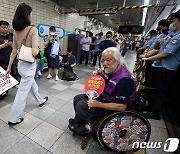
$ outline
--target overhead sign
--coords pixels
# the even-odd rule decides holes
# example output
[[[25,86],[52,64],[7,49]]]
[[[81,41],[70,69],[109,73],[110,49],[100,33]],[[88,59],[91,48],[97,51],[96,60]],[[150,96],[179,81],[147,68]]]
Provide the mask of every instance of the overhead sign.
[[[132,34],[142,34],[143,32],[144,27],[142,26],[138,26],[127,25],[123,26],[119,26],[119,28],[118,33],[127,34],[131,33]]]
[[[10,75],[9,78],[6,78],[5,74],[5,70],[1,67],[0,68],[0,95],[5,92],[9,89],[16,85],[17,83],[18,85],[18,81],[15,79]]]
[[[38,27],[38,33],[40,37],[45,37],[43,36],[49,35],[49,29],[51,25],[45,24],[39,24]],[[56,34],[59,38],[63,38],[65,36],[65,32],[63,28],[56,26],[55,25],[56,30]]]

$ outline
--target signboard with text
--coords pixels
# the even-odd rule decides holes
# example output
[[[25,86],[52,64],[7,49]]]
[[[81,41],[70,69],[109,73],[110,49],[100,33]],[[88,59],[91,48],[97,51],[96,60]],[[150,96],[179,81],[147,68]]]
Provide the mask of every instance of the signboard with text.
[[[38,28],[38,33],[40,37],[46,37],[44,36],[49,35],[49,29],[51,25],[45,24],[39,24],[37,28]],[[57,34],[59,38],[63,38],[65,34],[65,32],[63,28],[56,26],[55,25],[56,31],[56,36]]]
[[[5,74],[5,70],[1,67],[0,68],[0,95],[7,91],[7,90],[11,88],[17,84],[18,84],[18,81],[10,75],[9,78],[6,78]]]

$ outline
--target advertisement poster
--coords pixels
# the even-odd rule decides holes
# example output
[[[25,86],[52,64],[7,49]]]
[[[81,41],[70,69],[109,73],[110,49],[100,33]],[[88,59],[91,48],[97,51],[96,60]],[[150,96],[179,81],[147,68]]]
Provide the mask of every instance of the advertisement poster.
[[[18,81],[10,75],[8,79],[7,77],[6,79],[5,74],[6,71],[1,67],[0,68],[0,95],[3,93],[17,84],[18,84]]]

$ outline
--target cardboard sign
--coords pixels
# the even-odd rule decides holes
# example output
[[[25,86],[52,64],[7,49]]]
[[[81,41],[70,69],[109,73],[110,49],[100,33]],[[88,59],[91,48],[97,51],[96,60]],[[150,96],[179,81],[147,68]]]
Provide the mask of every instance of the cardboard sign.
[[[7,77],[6,79],[5,74],[6,71],[1,67],[0,68],[0,95],[5,92],[9,89],[11,88],[17,84],[18,84],[18,81],[10,75],[8,79]]]
[[[105,86],[105,82],[103,78],[101,76],[95,75],[97,76],[91,76],[86,80],[85,87],[84,86],[86,94],[92,99],[99,97],[99,96],[103,91]]]

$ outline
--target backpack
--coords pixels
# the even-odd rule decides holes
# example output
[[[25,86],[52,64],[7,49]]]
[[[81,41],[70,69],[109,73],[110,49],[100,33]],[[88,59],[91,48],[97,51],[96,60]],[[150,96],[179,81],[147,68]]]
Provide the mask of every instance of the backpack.
[[[45,57],[49,57],[50,56],[51,48],[52,44],[47,44],[49,45],[45,48],[44,49],[44,55]]]
[[[77,79],[79,79],[76,74],[72,71],[67,69],[64,69],[62,79],[60,80],[73,81]]]

